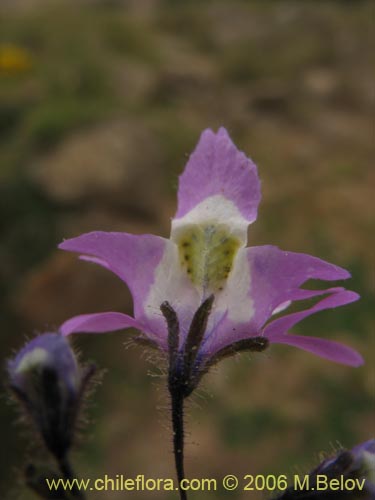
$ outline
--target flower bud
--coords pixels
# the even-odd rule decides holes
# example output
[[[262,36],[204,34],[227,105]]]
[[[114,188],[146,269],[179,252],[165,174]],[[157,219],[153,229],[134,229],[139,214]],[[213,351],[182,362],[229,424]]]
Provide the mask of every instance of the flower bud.
[[[372,491],[375,499],[375,439],[372,439],[352,449],[351,453],[353,454],[354,458],[353,470],[356,470],[365,477],[367,478],[367,487]]]
[[[72,443],[76,418],[85,384],[88,379],[88,372],[82,371],[66,338],[56,333],[46,333],[35,338],[26,344],[13,359],[8,362],[8,372],[12,389],[27,411],[49,450],[58,459],[64,457]]]
[[[345,450],[341,451],[334,456],[325,460],[308,475],[307,490],[301,491],[293,488],[289,488],[281,495],[274,500],[301,500],[307,498],[314,500],[375,500],[375,438],[356,446],[350,450]],[[320,477],[324,477],[324,487],[319,488],[318,483]],[[336,485],[341,484],[340,489]]]

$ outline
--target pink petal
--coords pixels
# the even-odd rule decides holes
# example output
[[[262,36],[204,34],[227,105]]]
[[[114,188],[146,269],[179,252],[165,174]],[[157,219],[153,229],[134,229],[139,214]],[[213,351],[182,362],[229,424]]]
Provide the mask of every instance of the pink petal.
[[[275,319],[264,328],[264,335],[266,336],[272,341],[275,335],[279,336],[285,333],[297,323],[309,316],[319,311],[332,308],[338,307],[358,300],[359,296],[357,293],[341,289],[331,289],[332,294],[323,299],[309,309],[294,313]]]
[[[256,219],[258,206],[261,197],[260,190],[260,185],[255,164],[236,148],[225,129],[221,127],[216,134],[209,128],[202,133],[196,149],[191,155],[183,173],[179,179],[178,202],[177,219],[183,217],[202,201],[216,195],[220,195],[234,204],[245,219],[250,223]]]
[[[329,340],[312,337],[306,337],[297,335],[287,334],[287,331],[300,321],[314,313],[319,311],[344,305],[353,302],[359,298],[358,294],[350,291],[343,290],[333,293],[319,302],[309,309],[303,311],[290,314],[272,321],[264,330],[264,335],[269,339],[271,343],[281,343],[295,346],[327,359],[340,363],[352,366],[359,366],[363,363],[363,359],[359,353],[352,349],[339,343]]]
[[[362,365],[364,361],[361,355],[353,349],[342,344],[332,341],[315,337],[294,335],[275,335],[270,339],[272,343],[279,343],[294,346],[319,356],[335,362],[355,367]]]
[[[66,240],[58,246],[61,249],[85,254],[82,259],[91,261],[101,265],[118,275],[128,286],[132,294],[134,302],[134,313],[136,318],[143,315],[144,301],[154,280],[155,270],[162,258],[168,240],[152,235],[133,235],[125,233],[97,232],[83,234],[76,238]]]
[[[253,327],[256,331],[270,318],[274,310],[281,304],[288,301],[302,300],[331,291],[299,289],[301,285],[309,279],[316,279],[330,281],[340,280],[349,278],[350,274],[344,269],[315,257],[306,254],[283,251],[274,246],[267,245],[248,248],[248,258],[250,265],[250,273],[251,281],[249,293],[253,300],[254,308],[254,316],[252,322]]]

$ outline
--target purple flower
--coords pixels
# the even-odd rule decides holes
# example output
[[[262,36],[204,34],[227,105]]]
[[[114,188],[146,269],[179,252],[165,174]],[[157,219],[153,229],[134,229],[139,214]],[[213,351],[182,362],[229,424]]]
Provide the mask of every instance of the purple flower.
[[[93,373],[92,369],[82,370],[77,363],[75,356],[66,338],[56,333],[45,333],[28,342],[8,364],[8,372],[11,388],[30,416],[50,452],[59,460],[64,458],[72,443],[76,419],[83,391],[89,378]]]
[[[172,221],[171,236],[167,239],[151,235],[132,235],[125,233],[92,232],[63,242],[59,248],[81,253],[81,258],[103,266],[118,275],[128,286],[133,297],[134,317],[116,312],[79,315],[61,325],[61,334],[66,335],[77,332],[105,332],[131,327],[138,329],[155,345],[167,353],[169,358],[168,381],[171,403],[175,462],[179,485],[184,478],[184,464],[183,459],[184,437],[183,415],[184,401],[197,386],[202,375],[221,358],[242,350],[263,351],[271,343],[282,343],[296,346],[331,360],[354,366],[362,364],[362,357],[349,347],[328,340],[288,334],[288,330],[304,318],[318,311],[343,305],[358,299],[358,295],[339,287],[317,290],[302,289],[301,285],[309,279],[332,281],[347,279],[350,275],[346,270],[308,255],[282,251],[272,245],[246,248],[248,225],[255,221],[260,197],[260,185],[255,165],[232,143],[225,129],[221,128],[216,135],[210,130],[204,131],[197,146],[180,178],[177,213]],[[307,310],[286,314],[269,322],[273,315],[287,309],[292,302],[325,295],[325,297]],[[180,499],[186,500],[187,492],[180,488]]]
[[[79,315],[62,324],[61,331],[65,336],[77,332],[104,332],[133,327],[141,331],[162,350],[169,351],[168,342],[174,342],[176,351],[186,357],[187,346],[194,351],[190,361],[195,371],[202,372],[223,356],[244,349],[261,350],[273,343],[290,344],[333,361],[353,366],[362,365],[362,357],[353,349],[329,340],[287,333],[295,324],[310,315],[322,310],[344,305],[358,299],[358,295],[341,287],[334,287],[323,290],[308,290],[300,287],[309,279],[332,281],[346,279],[351,276],[346,270],[310,255],[285,251],[270,245],[246,248],[248,225],[256,220],[260,197],[260,185],[255,164],[236,148],[225,129],[221,128],[216,134],[210,130],[204,131],[179,180],[177,213],[172,221],[171,236],[167,239],[152,235],[136,235],[112,232],[91,232],[63,242],[59,248],[83,254],[81,258],[103,266],[118,275],[128,286],[133,296],[134,306],[134,317],[116,312]],[[320,301],[308,309],[288,314],[287,309],[293,302],[324,295]],[[198,333],[191,332],[193,318],[200,307],[204,317]],[[177,323],[177,339],[171,340],[170,332],[173,320]],[[284,316],[273,319],[273,315],[284,310]],[[162,303],[166,306],[160,315]]]

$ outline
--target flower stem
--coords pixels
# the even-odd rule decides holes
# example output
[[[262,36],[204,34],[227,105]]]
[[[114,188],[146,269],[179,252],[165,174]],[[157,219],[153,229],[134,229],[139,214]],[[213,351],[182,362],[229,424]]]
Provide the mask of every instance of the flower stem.
[[[180,500],[187,500],[187,492],[181,489],[181,482],[185,479],[184,468],[184,398],[183,391],[178,387],[172,384],[169,384],[169,389],[171,397],[172,415],[173,437],[173,443],[175,463],[179,488]]]
[[[69,460],[67,456],[66,455],[57,460],[59,461],[58,462],[59,468],[64,477],[64,479],[72,481],[75,477],[76,477],[72,467]],[[83,492],[75,485],[74,486],[69,492],[72,498],[75,498],[83,500],[86,498]]]
[[[171,398],[172,423],[173,433],[173,446],[176,470],[179,488],[180,500],[187,500],[187,493],[181,489],[181,482],[185,479],[184,470],[184,399],[186,395],[185,381],[178,367],[179,363],[178,349],[179,345],[179,323],[176,312],[166,300],[161,306],[161,311],[166,320],[168,328],[169,367],[168,384],[168,388]]]

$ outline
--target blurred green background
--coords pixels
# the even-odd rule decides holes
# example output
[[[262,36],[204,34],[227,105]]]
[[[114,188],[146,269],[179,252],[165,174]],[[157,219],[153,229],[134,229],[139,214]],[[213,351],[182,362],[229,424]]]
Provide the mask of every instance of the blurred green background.
[[[374,231],[372,209],[374,172],[369,166],[375,152],[371,144],[373,79],[371,25],[374,3],[363,1],[193,1],[163,0],[93,1],[2,0],[0,7],[0,232],[1,359],[6,360],[32,333],[52,330],[73,314],[108,310],[132,311],[128,289],[112,274],[56,249],[61,239],[96,229],[168,235],[170,220],[176,208],[177,179],[203,128],[226,126],[235,143],[257,162],[264,192],[258,220],[249,230],[250,245],[271,243],[290,250],[311,253],[349,269],[354,277],[347,285],[361,294],[361,300],[342,309],[322,312],[298,325],[296,332],[336,339],[357,348],[366,358],[366,366],[356,369],[340,366],[285,346],[273,347],[264,354],[245,355],[221,363],[207,378],[187,409],[187,476],[220,478],[226,474],[291,474],[309,471],[323,453],[370,438],[374,432],[374,341],[371,333],[373,278],[370,273]],[[76,471],[84,477],[144,474],[149,477],[174,477],[171,437],[163,366],[154,366],[140,347],[125,348],[130,331],[104,335],[78,336],[73,340],[85,360],[93,360],[106,371],[88,413],[89,424],[75,457]],[[0,403],[1,442],[0,491],[3,499],[17,493],[27,445],[14,411],[2,396]],[[191,499],[230,498],[264,498],[263,493],[191,493]],[[128,498],[176,498],[165,493],[133,493]],[[124,498],[124,492],[106,493],[89,498]],[[22,489],[20,499],[32,498]]]

